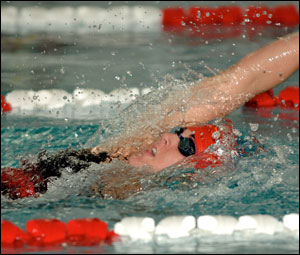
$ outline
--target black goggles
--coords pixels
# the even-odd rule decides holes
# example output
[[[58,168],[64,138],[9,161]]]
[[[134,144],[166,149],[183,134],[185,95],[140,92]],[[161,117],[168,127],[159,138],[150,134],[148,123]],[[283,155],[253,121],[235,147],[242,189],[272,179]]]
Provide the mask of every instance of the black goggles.
[[[180,128],[179,130],[175,130],[174,133],[177,134],[180,140],[178,145],[178,149],[181,154],[187,157],[195,154],[196,152],[196,148],[195,143],[193,139],[189,137],[183,137],[182,134],[186,128]]]

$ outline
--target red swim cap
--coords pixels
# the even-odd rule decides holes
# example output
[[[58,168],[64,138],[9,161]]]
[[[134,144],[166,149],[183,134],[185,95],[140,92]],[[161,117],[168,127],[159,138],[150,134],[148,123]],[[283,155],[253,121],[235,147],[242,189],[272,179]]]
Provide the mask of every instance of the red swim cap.
[[[196,152],[197,154],[202,152],[206,149],[212,144],[214,144],[216,140],[214,137],[218,138],[217,135],[218,134],[212,135],[216,132],[220,130],[219,129],[217,126],[213,125],[202,125],[204,126],[194,127],[188,127],[189,130],[195,133],[194,134],[194,135],[196,143]]]
[[[197,162],[194,168],[205,168],[209,166],[214,167],[218,165],[223,164],[222,163],[218,156],[213,152],[209,152],[203,153],[210,145],[215,144],[217,140],[221,140],[226,137],[227,133],[233,135],[233,128],[232,121],[226,118],[226,122],[223,126],[222,131],[218,126],[210,124],[194,127],[190,127],[186,128],[195,133],[194,134],[196,149],[196,158],[191,161]],[[236,144],[236,140],[234,135],[234,147]]]

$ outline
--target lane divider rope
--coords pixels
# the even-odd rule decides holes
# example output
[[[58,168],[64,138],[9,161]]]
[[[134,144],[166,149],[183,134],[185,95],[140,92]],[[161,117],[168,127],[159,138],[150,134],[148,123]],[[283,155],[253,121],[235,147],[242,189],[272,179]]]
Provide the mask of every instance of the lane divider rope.
[[[148,93],[150,90],[145,89],[140,92],[138,88],[133,88],[127,91],[121,90],[116,90],[107,95],[103,91],[94,89],[77,89],[71,94],[63,90],[42,90],[38,91],[26,90],[15,90],[5,95],[7,96],[1,95],[1,113],[7,113],[19,110],[28,110],[43,109],[47,110],[61,108],[67,105],[71,105],[83,107],[88,107],[94,105],[99,105],[103,103],[114,103],[118,102],[124,104],[132,102],[136,97]],[[299,86],[290,86],[281,90],[278,96],[274,95],[273,89],[267,91],[259,94],[245,103],[245,107],[258,108],[265,108],[280,107],[286,109],[299,109]]]
[[[295,238],[299,238],[299,214],[295,213],[291,213],[283,216],[281,221],[270,215],[246,215],[236,218],[232,216],[220,215],[203,215],[196,218],[190,215],[176,216],[170,216],[163,219],[155,225],[154,219],[150,217],[125,217],[121,221],[116,223],[113,230],[109,230],[107,223],[97,218],[93,218],[73,219],[65,223],[57,219],[35,219],[29,220],[26,224],[26,232],[8,220],[1,220],[1,247],[14,248],[21,248],[25,246],[45,247],[50,246],[88,246],[97,245],[104,243],[111,245],[116,241],[121,242],[128,239],[132,241],[140,240],[147,241],[152,241],[159,237],[164,236],[171,239],[191,236],[200,237],[204,235],[232,235],[236,233],[243,233],[248,236],[260,234],[271,235],[278,233],[289,235]]]
[[[170,7],[161,9],[151,6],[118,6],[106,8],[81,6],[77,7],[58,7],[49,9],[38,7],[25,7],[21,8],[11,7],[1,7],[1,32],[9,34],[19,33],[22,34],[28,34],[34,32],[46,32],[50,33],[65,32],[80,34],[99,33],[115,33],[132,31],[135,32],[142,32],[177,31],[188,29],[192,30],[192,35],[209,36],[209,31],[205,31],[204,26],[213,25],[217,27],[230,27],[238,25],[260,25],[268,27],[295,27],[299,25],[299,13],[296,6],[291,4],[269,7],[264,5],[243,7],[231,5],[227,6],[212,7],[206,6],[192,6],[187,9],[180,7]],[[236,32],[230,31],[226,36],[237,36]],[[208,30],[214,30],[211,26]]]

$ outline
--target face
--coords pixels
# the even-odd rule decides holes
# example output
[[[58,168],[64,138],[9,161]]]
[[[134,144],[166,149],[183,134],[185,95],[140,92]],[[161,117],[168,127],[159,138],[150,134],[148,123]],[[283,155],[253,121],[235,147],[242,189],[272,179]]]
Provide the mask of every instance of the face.
[[[185,158],[178,150],[179,138],[177,134],[165,133],[160,140],[152,145],[144,151],[138,154],[134,155],[129,158],[129,164],[136,167],[143,166],[148,166],[152,167],[155,171],[159,171],[167,167],[172,165],[181,160]],[[182,134],[183,137],[189,137],[192,133],[190,130],[186,129]]]

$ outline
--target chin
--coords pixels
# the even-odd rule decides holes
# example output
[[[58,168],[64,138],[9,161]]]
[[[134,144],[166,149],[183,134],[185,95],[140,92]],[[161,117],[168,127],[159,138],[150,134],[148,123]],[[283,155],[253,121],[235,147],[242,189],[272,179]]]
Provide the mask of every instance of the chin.
[[[132,158],[131,156],[128,160],[129,165],[134,166],[138,166],[139,165],[139,161],[137,157],[132,156]]]
[[[158,172],[164,169],[165,167],[158,166],[149,162],[151,160],[148,160],[145,158],[141,156],[133,156],[128,159],[129,166],[130,165],[136,167],[141,167],[146,166],[150,168],[151,168],[151,172]]]
[[[136,167],[142,167],[140,166],[149,165],[145,163],[144,163],[141,157],[137,156],[133,156],[129,158],[128,161],[129,165]]]

